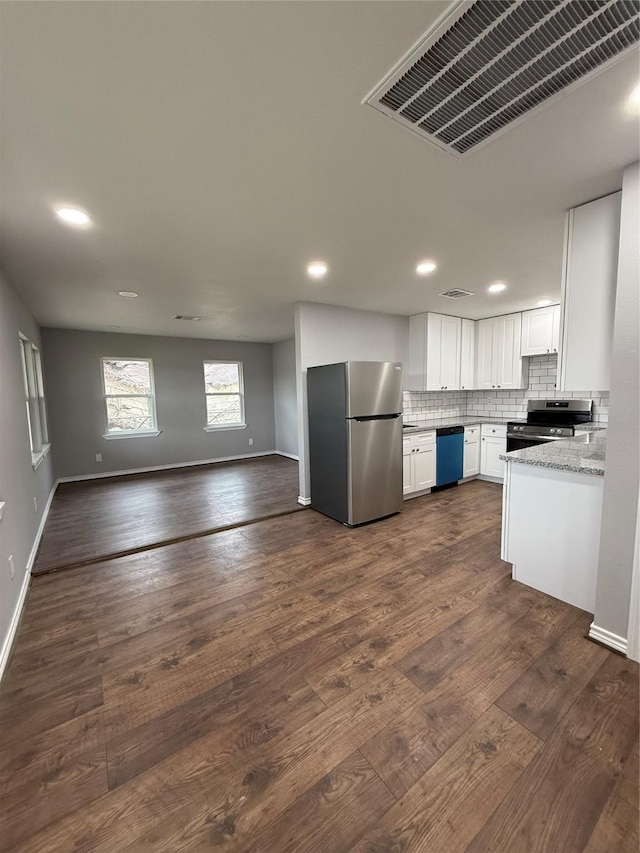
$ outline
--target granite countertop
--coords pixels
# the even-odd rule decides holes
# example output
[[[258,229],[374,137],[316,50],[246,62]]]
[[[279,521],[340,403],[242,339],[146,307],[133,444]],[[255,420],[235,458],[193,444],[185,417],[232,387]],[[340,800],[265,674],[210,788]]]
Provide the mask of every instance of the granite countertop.
[[[508,419],[498,419],[487,417],[461,417],[453,419],[444,419],[431,421],[408,428],[403,428],[403,435],[408,435],[416,433],[432,431],[439,428],[454,426],[467,426],[484,424],[505,425],[508,423]],[[411,416],[408,421],[411,423]]]
[[[540,467],[586,474],[604,475],[605,467],[606,441],[607,430],[593,426],[587,435],[553,441],[501,455],[500,458],[508,462],[525,464]]]

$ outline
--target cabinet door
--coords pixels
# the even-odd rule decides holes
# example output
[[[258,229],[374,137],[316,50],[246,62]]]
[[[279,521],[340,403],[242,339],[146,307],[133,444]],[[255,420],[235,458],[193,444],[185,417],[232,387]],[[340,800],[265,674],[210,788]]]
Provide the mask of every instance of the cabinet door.
[[[429,313],[427,316],[426,371],[426,390],[441,390],[443,383],[441,379],[442,356],[443,340],[443,315]]]
[[[481,474],[502,479],[504,478],[504,462],[498,457],[506,452],[506,438],[498,437],[482,437],[481,442]]]
[[[430,488],[435,486],[436,478],[436,467],[435,462],[436,458],[435,449],[435,445],[424,447],[420,447],[417,452],[413,454],[413,459],[415,490],[421,490]]]
[[[494,346],[496,350],[496,360],[497,366],[496,377],[496,387],[500,389],[518,389],[524,387],[521,351],[521,332],[522,314],[504,315],[496,318],[496,335],[494,335]]]
[[[480,470],[480,441],[478,435],[467,436],[465,433],[464,450],[463,477],[468,477],[477,475]]]
[[[546,354],[552,350],[553,344],[553,306],[522,312],[522,333],[521,356],[530,356]]]
[[[443,390],[458,390],[460,382],[460,340],[461,318],[430,313],[427,316],[426,378],[426,389],[434,391]]]
[[[490,389],[495,388],[496,382],[495,377],[496,369],[495,371],[494,348],[493,344],[495,325],[496,327],[495,318],[490,318],[477,321],[476,332],[476,387],[479,389]]]
[[[565,270],[563,282],[563,317],[562,350],[559,367],[559,389],[566,391],[583,391],[587,389],[609,390],[610,386],[610,362],[612,347],[618,257],[621,193],[617,192],[569,211],[565,247]]]
[[[426,355],[427,333],[427,313],[409,316],[409,363],[408,370],[404,371],[403,382],[403,390],[414,391],[426,391]]]
[[[441,327],[440,374],[441,386],[446,390],[459,390],[460,386],[461,352],[461,318],[448,316],[443,316]]]
[[[403,494],[405,495],[415,491],[414,483],[412,462],[413,458],[412,449],[403,448]]]
[[[474,320],[462,319],[461,324],[461,354],[460,377],[460,390],[467,390],[476,388],[475,379],[475,330],[476,324]]]
[[[561,309],[561,305],[554,305],[552,308],[552,328],[551,349],[553,353],[558,353],[560,346],[560,331]]]

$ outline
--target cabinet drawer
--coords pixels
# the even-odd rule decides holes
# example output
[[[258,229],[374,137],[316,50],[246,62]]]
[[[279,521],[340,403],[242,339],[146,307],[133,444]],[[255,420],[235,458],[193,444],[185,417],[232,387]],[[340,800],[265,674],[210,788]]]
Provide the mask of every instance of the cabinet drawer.
[[[480,436],[480,426],[475,426],[465,427],[464,431],[465,441],[469,440],[473,441],[477,441]]]
[[[500,425],[482,424],[481,431],[482,436],[493,437],[506,437],[506,425]]]
[[[429,432],[413,434],[408,436],[403,436],[403,452],[405,453],[415,448],[424,447],[422,446],[435,444],[436,440],[436,435],[435,431],[429,431]]]
[[[421,446],[427,444],[434,444],[436,441],[436,435],[435,430],[431,432],[418,434],[413,437],[416,446]]]

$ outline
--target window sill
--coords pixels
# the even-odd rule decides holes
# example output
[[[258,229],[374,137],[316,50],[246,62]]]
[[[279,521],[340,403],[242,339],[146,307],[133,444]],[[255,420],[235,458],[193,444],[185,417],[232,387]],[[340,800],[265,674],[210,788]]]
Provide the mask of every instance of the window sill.
[[[162,431],[160,430],[155,430],[153,431],[144,431],[127,432],[103,434],[103,438],[107,440],[118,440],[132,438],[140,438],[155,437],[160,435]]]
[[[34,471],[39,467],[43,460],[49,452],[51,447],[51,443],[42,446],[42,450],[36,453],[31,453],[32,461],[32,467]]]
[[[236,425],[207,426],[203,428],[203,430],[209,432],[225,431],[232,430],[243,430],[247,428],[248,424],[238,424]]]

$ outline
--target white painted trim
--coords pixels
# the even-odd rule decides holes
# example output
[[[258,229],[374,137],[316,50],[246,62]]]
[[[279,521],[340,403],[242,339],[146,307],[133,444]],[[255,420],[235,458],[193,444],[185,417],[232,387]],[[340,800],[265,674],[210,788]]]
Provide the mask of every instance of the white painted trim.
[[[299,495],[297,500],[300,505],[305,506],[309,506],[311,503],[311,498],[306,498],[302,496]]]
[[[66,483],[120,476],[166,470],[219,463],[260,457],[278,454],[275,450],[270,450],[254,453],[187,462],[137,468],[77,476],[59,478],[58,483]]]
[[[103,434],[101,438],[108,440],[120,440],[132,438],[137,438],[158,437],[162,432],[162,430],[154,430],[150,431],[122,431],[117,433]]]
[[[48,497],[32,547],[29,556],[26,569],[27,573],[31,573],[35,560],[37,552],[43,532],[58,484],[61,481],[57,480],[52,487]]]
[[[487,482],[492,482],[500,484],[504,484],[504,478],[500,478],[487,475],[479,474],[476,479]]]
[[[15,637],[31,580],[31,573],[43,531],[46,523],[58,482],[57,480],[52,487],[45,506],[41,519],[28,559],[22,586],[10,625],[0,651],[0,682],[3,676],[5,668],[9,659],[11,650]]]
[[[629,613],[627,635],[628,635],[627,648],[628,646],[627,656],[634,661],[640,662],[640,499],[639,497],[638,516],[636,524],[636,534],[632,573],[631,596]]]
[[[290,454],[279,450],[275,450],[276,454],[293,460],[295,461],[299,461],[299,459],[298,455]]]
[[[20,619],[22,611],[27,595],[31,578],[30,570],[25,572],[22,586],[10,625],[0,651],[0,682],[3,676],[6,666],[8,662]]]
[[[590,625],[588,637],[593,639],[623,654],[627,654],[627,639],[598,626],[594,622]]]

